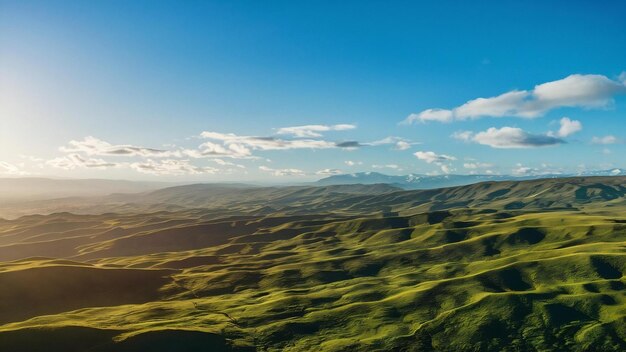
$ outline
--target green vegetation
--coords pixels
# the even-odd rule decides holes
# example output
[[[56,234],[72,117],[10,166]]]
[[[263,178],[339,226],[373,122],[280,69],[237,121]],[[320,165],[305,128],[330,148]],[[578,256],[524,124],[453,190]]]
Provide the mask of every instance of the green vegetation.
[[[24,216],[13,220],[0,220],[0,351],[382,351],[626,351],[626,177],[559,179],[489,183],[429,191],[401,191],[389,186],[358,186],[270,188],[182,186],[136,196],[134,203],[120,195],[102,201],[100,210],[93,215],[62,213]],[[116,206],[123,211],[103,213]]]

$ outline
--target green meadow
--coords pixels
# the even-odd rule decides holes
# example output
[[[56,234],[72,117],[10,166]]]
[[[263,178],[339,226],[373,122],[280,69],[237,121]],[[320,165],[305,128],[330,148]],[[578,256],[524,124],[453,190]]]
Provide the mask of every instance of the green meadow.
[[[30,205],[10,210],[21,216],[0,221],[0,351],[489,351],[626,351],[626,182],[626,177],[594,177],[511,182],[491,182],[436,190],[404,191],[390,186],[262,187],[203,185],[174,187],[144,194],[49,202],[44,215],[24,215]]]

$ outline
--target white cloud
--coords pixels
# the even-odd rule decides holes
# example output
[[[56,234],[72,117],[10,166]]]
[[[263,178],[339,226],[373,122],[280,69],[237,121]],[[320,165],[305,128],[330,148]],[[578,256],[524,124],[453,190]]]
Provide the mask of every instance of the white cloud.
[[[527,97],[529,93],[526,91],[511,91],[495,97],[487,98],[478,98],[470,101],[454,109],[453,113],[456,119],[463,119],[474,118],[484,116],[489,116],[498,117],[518,114],[517,110]]]
[[[398,141],[395,148],[398,150],[406,150],[410,148],[411,146],[411,144],[405,141]]]
[[[240,155],[249,155],[250,149],[255,150],[261,150],[265,151],[270,150],[309,149],[326,149],[340,147],[343,146],[329,141],[310,139],[303,139],[287,140],[270,137],[241,136],[230,133],[225,134],[216,132],[205,131],[201,133],[201,137],[204,138],[222,142],[224,147],[220,152],[224,150],[237,150]],[[210,147],[215,149],[218,144],[212,143]]]
[[[289,169],[275,169],[265,166],[259,166],[259,170],[265,172],[271,173],[275,176],[306,176],[305,172],[299,169],[287,168]]]
[[[557,169],[552,169],[550,165],[542,164],[540,168],[525,166],[519,162],[511,171],[512,174],[516,176],[520,176],[543,175],[557,175],[562,174],[562,171]]]
[[[343,162],[345,163],[345,164],[352,167],[353,166],[357,165],[361,165],[364,164],[360,161],[354,161],[348,160]]]
[[[547,134],[550,136],[559,137],[567,137],[573,134],[582,130],[582,125],[580,121],[572,120],[567,117],[563,117],[560,121],[560,129],[555,133],[551,132]]]
[[[469,169],[477,169],[488,168],[493,167],[493,164],[487,163],[473,162],[463,163],[464,168]]]
[[[592,139],[592,143],[595,144],[600,144],[604,145],[615,144],[619,142],[618,138],[612,135],[606,135],[608,136],[598,137],[593,137]]]
[[[429,121],[446,122],[451,122],[454,118],[454,114],[451,110],[441,109],[428,109],[418,113],[410,114],[404,122],[410,124],[416,122],[425,122]]]
[[[175,156],[180,153],[174,151],[170,151],[131,145],[114,145],[107,142],[91,136],[87,136],[81,141],[72,140],[67,144],[69,145],[60,147],[59,150],[66,153],[83,153],[88,155],[107,156],[130,156],[153,157],[168,157]]]
[[[448,174],[455,170],[456,169],[452,169],[450,165],[442,164],[441,163],[440,167],[443,173]]]
[[[72,170],[78,168],[105,169],[122,165],[118,163],[109,162],[102,159],[85,157],[77,153],[73,153],[60,157],[54,158],[46,161],[46,164],[56,168],[67,170]]]
[[[473,142],[489,146],[495,148],[507,149],[512,148],[525,148],[540,147],[561,144],[565,142],[561,139],[553,136],[540,134],[531,134],[519,128],[509,127],[496,128],[492,127],[485,131],[475,133],[467,131],[453,134],[453,137],[468,142]]]
[[[512,170],[512,174],[518,176],[529,175],[533,173],[533,172],[538,170],[533,168],[524,166],[520,164],[519,164],[513,169]]]
[[[515,90],[492,97],[473,99],[453,109],[427,109],[419,113],[409,115],[405,121],[407,123],[435,121],[442,122],[450,122],[454,120],[463,120],[481,117],[497,117],[510,116],[528,118],[540,117],[552,109],[563,107],[602,108],[612,104],[614,95],[626,93],[626,82],[612,80],[602,75],[584,74],[574,74],[559,80],[536,85],[533,90]]]
[[[193,165],[187,160],[172,159],[156,160],[149,159],[145,161],[132,163],[129,166],[133,169],[139,172],[156,175],[178,175],[199,174],[203,174],[207,173],[210,174],[217,173],[218,169],[210,167],[201,167]]]
[[[28,175],[31,174],[27,172],[22,170],[17,166],[7,162],[1,161],[0,162],[0,175],[10,175],[15,176],[24,175]]]
[[[310,125],[287,127],[279,128],[276,134],[287,135],[292,135],[296,137],[320,137],[323,135],[319,132],[334,131],[341,131],[355,129],[357,126],[350,124],[339,124],[335,125]]]
[[[474,133],[470,131],[456,131],[458,132],[454,132],[451,137],[462,141],[468,142],[472,140]]]
[[[199,145],[198,149],[186,149],[182,151],[182,154],[194,158],[202,158],[221,157],[241,159],[250,158],[252,157],[252,153],[250,149],[243,145],[236,143],[232,143],[224,145],[208,141]]]
[[[443,154],[437,154],[431,151],[419,151],[413,154],[420,160],[426,161],[428,163],[438,163],[457,160],[456,159],[455,157]]]
[[[344,173],[341,170],[337,169],[331,169],[327,168],[327,169],[320,170],[316,172],[316,175],[326,176],[339,175]]]
[[[212,159],[212,161],[219,165],[224,166],[229,166],[236,167],[241,169],[245,169],[246,167],[245,165],[233,163],[222,159],[214,158],[216,159]]]
[[[381,169],[385,168],[397,170],[402,170],[399,165],[395,164],[388,164],[382,165],[374,164],[373,163],[372,168],[377,169]]]
[[[443,172],[447,174],[455,170],[451,168],[449,163],[457,159],[456,157],[443,154],[437,154],[431,151],[419,151],[413,154],[420,160],[422,160],[430,164],[433,163],[439,166]]]
[[[411,141],[407,139],[401,137],[393,136],[389,136],[382,139],[367,143],[363,143],[363,145],[371,146],[394,145],[394,149],[400,151],[409,149],[412,145],[416,145],[421,143]]]

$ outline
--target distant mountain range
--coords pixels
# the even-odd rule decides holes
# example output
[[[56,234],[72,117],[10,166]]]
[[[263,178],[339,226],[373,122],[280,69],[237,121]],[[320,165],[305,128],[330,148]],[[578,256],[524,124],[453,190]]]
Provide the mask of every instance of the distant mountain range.
[[[319,186],[357,184],[388,184],[408,190],[415,189],[431,189],[467,185],[480,182],[489,181],[516,181],[549,178],[556,178],[582,176],[622,176],[626,175],[626,169],[615,168],[607,170],[597,170],[568,174],[550,174],[518,176],[512,175],[427,175],[419,174],[397,175],[388,175],[376,172],[363,172],[348,174],[334,175],[319,180],[314,184]]]

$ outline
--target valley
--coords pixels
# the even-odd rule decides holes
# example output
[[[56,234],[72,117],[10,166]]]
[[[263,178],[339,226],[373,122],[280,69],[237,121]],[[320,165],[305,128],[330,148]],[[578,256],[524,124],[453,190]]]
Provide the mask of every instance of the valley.
[[[136,195],[117,195],[91,200],[88,213],[55,212],[47,215],[28,215],[0,222],[0,350],[48,351],[51,343],[65,351],[205,350],[218,351],[452,351],[623,350],[626,346],[626,286],[623,274],[626,269],[626,177],[588,177],[579,178],[492,182],[436,190],[406,191],[384,185],[354,185],[315,187],[227,187],[215,185],[178,186]]]

